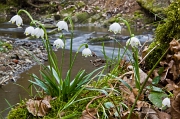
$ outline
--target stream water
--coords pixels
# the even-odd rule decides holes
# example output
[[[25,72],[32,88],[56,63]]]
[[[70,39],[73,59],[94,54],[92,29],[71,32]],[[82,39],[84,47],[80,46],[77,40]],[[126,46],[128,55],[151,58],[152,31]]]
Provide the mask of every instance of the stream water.
[[[28,81],[30,78],[29,74],[30,74],[34,73],[38,75],[39,73],[39,67],[41,67],[37,65],[35,66],[34,66],[30,69],[21,74],[20,73],[20,77],[17,81],[16,84],[10,83],[0,88],[0,115],[2,115],[2,118],[6,116],[9,110],[8,108],[9,106],[6,100],[12,105],[16,104],[16,103],[20,102],[20,100],[25,98],[29,99],[29,95],[22,87],[15,85],[17,84],[21,85],[25,88],[29,88],[28,87],[30,83]],[[113,34],[108,32],[108,28],[97,27],[91,26],[83,26],[79,27],[76,27],[74,31],[73,47],[73,51],[77,51],[78,47],[83,43],[86,43],[88,38],[97,36],[101,36],[107,34],[108,34],[112,35]],[[1,21],[0,19],[0,38],[14,39],[18,41],[26,39],[24,32],[25,27],[21,28],[17,28],[16,26],[9,23],[10,22]],[[90,72],[96,68],[96,67],[91,64],[90,60],[96,59],[92,57],[85,58],[81,56],[81,53],[79,53],[74,66],[72,73],[72,75],[75,75],[79,69],[86,69],[87,72]],[[139,38],[142,44],[147,40],[152,37],[152,33],[146,30],[142,29],[143,30],[135,30],[132,32],[136,35],[135,36]],[[103,57],[102,50],[102,43],[98,42],[99,43],[93,43],[89,44],[89,48],[99,56],[99,57]],[[66,73],[69,65],[68,66],[69,60],[69,50],[70,39],[67,39],[66,44],[65,59],[65,63],[63,69],[63,75],[65,76]],[[110,56],[112,53],[115,41],[106,41],[105,44],[106,54]],[[129,34],[125,29],[122,32],[122,38],[123,39],[119,41],[123,46],[127,40],[123,40],[124,39],[126,39]],[[61,34],[53,34],[55,35],[50,35],[49,38],[52,42],[53,41]],[[59,50],[56,52],[58,59],[61,58],[61,51]],[[64,32],[68,37],[71,33]],[[119,45],[115,44],[116,48]],[[6,109],[8,110],[4,111]]]

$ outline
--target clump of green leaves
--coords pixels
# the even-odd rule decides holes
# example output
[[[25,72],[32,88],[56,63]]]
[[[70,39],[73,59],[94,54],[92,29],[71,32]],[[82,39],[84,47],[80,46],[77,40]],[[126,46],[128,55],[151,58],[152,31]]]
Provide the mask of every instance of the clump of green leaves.
[[[173,38],[178,39],[180,38],[180,20],[180,0],[177,0],[171,4],[168,8],[166,12],[167,18],[165,19],[164,20],[162,24],[159,24],[155,32],[155,41],[149,45],[149,51],[156,45],[158,44],[159,46],[154,50],[153,51],[146,59],[147,68],[152,68],[152,67],[154,64],[162,55],[165,49],[167,49],[169,45],[170,41],[172,41]]]
[[[7,52],[9,50],[13,48],[12,44],[5,42],[4,42],[0,40],[0,52]]]

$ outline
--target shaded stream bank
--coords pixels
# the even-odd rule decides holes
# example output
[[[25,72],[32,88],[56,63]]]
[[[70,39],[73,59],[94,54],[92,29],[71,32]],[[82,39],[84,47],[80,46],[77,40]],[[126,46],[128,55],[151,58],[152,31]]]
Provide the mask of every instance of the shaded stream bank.
[[[22,88],[12,83],[10,83],[0,88],[1,99],[0,97],[0,112],[9,107],[5,100],[6,99],[9,103],[13,105],[17,103],[22,99],[27,98],[29,98],[29,94]],[[113,34],[109,33],[107,28],[98,27],[90,26],[78,26],[80,27],[76,27],[74,32],[75,36],[73,42],[73,50],[76,51],[80,45],[80,44],[88,42],[87,38],[92,37],[96,37],[101,36],[105,34],[109,34],[111,35]],[[25,27],[21,28],[17,28],[13,25],[7,22],[3,23],[0,23],[0,35],[1,39],[14,40],[15,40],[16,43],[20,43],[26,41],[30,41],[25,37],[24,32]],[[71,75],[75,75],[79,69],[86,69],[87,72],[90,72],[96,68],[96,67],[91,64],[90,61],[95,59],[96,58],[92,57],[85,58],[81,56],[81,53],[79,53],[72,72],[73,74]],[[29,84],[31,84],[27,81],[31,78],[28,74],[36,73],[34,74],[39,74],[39,68],[41,68],[37,65],[26,71],[19,76],[19,78],[16,83],[23,86],[24,88],[28,88]],[[150,38],[152,38],[152,34],[147,31],[143,30],[139,31],[133,30],[134,34],[140,39],[141,43],[143,43]],[[102,42],[97,42],[99,43],[93,43],[89,44],[89,46],[92,50],[92,51],[96,53],[98,57],[103,57],[102,52]],[[65,77],[69,64],[68,66],[69,54],[69,39],[67,39],[66,43],[65,60],[63,70],[63,74]],[[112,54],[113,48],[115,42],[113,41],[106,41],[105,44],[106,53],[110,56]],[[129,33],[124,29],[122,32],[122,35],[120,35],[123,39],[119,40],[123,47],[126,41],[125,39],[128,37]],[[59,37],[60,33],[57,34],[51,35],[50,34],[49,38],[52,42],[57,38]],[[61,57],[61,50],[58,50],[56,53],[59,60]],[[8,112],[8,110],[4,112],[3,111],[2,116],[5,117]],[[70,34],[66,32],[64,32],[69,38]]]

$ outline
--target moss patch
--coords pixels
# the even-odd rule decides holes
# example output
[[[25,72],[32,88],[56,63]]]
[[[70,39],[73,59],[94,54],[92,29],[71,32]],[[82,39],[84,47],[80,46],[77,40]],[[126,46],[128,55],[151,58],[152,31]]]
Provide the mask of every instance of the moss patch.
[[[162,1],[156,0],[137,0],[137,1],[139,4],[141,6],[145,9],[153,13],[158,14],[159,13],[164,14],[165,13],[165,9],[167,8],[169,4],[167,0],[160,0]]]
[[[87,39],[90,40],[88,41],[92,43],[93,42],[99,42],[106,41],[110,41],[111,39],[108,34],[103,36],[91,38]]]
[[[169,44],[169,43],[173,38],[178,39],[180,38],[180,8],[180,0],[176,1],[178,2],[173,2],[168,8],[166,12],[167,16],[167,17],[162,24],[159,24],[155,32],[155,40],[154,42],[150,44],[149,50],[150,50],[156,45],[154,44],[159,44],[159,45],[146,59],[146,63],[148,67],[148,68],[152,68],[152,67],[157,60],[158,62],[158,60],[165,50],[168,48]]]
[[[86,12],[80,12],[76,13],[73,17],[74,18],[72,18],[74,23],[87,23],[87,20],[91,15]]]
[[[92,90],[84,90],[81,93],[77,98],[75,103],[72,104],[68,107],[62,111],[59,111],[63,108],[67,102],[63,102],[61,98],[61,97],[56,98],[56,99],[51,101],[50,103],[52,108],[51,109],[46,116],[42,117],[33,117],[27,110],[25,101],[23,101],[17,106],[9,112],[7,119],[28,119],[26,118],[35,119],[59,119],[61,114],[61,117],[69,119],[78,119],[82,116],[82,112],[86,109],[87,104],[94,98],[100,96],[104,93],[99,90],[99,92],[98,89],[105,90],[105,88],[111,88],[110,83],[113,83],[114,81],[108,77],[106,77],[98,81],[94,81],[89,85],[92,89]],[[109,102],[111,102],[113,98],[113,102],[118,105],[122,100],[122,98],[120,95],[118,96],[114,93],[113,93],[107,97],[98,98],[91,102],[88,107],[89,109],[94,108],[94,109],[97,108],[99,116],[102,117],[103,113],[103,109],[108,113],[107,109],[103,108],[99,105],[104,105],[104,103]],[[118,90],[118,86],[114,89]],[[98,90],[94,90],[93,89],[94,88]]]

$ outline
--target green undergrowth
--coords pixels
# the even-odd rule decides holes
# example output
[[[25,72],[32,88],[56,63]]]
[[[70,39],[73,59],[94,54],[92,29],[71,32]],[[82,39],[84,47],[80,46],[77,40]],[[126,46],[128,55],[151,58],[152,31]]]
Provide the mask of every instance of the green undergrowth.
[[[63,114],[63,119],[65,118],[78,119],[82,116],[82,112],[85,110],[87,105],[93,98],[104,95],[105,92],[110,93],[105,89],[111,88],[110,85],[112,83],[113,81],[113,78],[111,83],[111,81],[110,77],[107,76],[102,79],[98,81],[92,81],[88,88],[82,91],[73,104],[72,104],[67,108],[61,111],[58,111],[63,108],[67,102],[63,102],[61,98],[60,97],[50,101],[51,107],[52,107],[46,116],[42,117],[35,117],[31,114],[30,114],[26,108],[26,101],[21,101],[21,103],[16,106],[17,107],[12,108],[8,115],[7,119],[49,119],[59,119],[58,115],[61,114],[59,115]],[[118,96],[114,93],[111,94],[102,98],[100,98],[96,99],[89,104],[88,109],[98,109],[98,113],[101,118],[103,114],[103,110],[102,105],[104,108],[104,103],[113,101],[114,103],[118,104],[122,101],[122,97],[120,96]],[[108,112],[106,108],[107,114]]]
[[[12,49],[13,47],[11,44],[0,40],[0,52],[7,52],[7,51]]]

